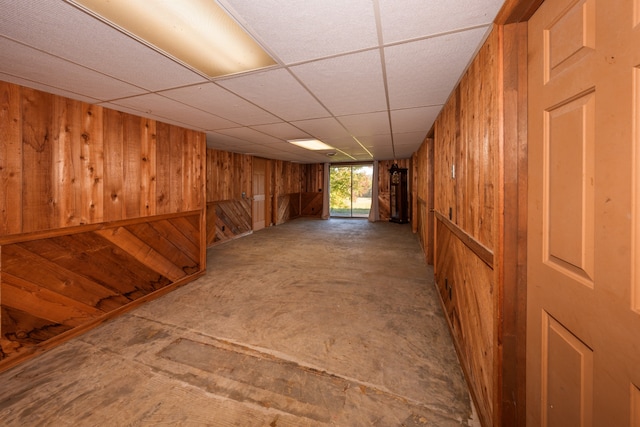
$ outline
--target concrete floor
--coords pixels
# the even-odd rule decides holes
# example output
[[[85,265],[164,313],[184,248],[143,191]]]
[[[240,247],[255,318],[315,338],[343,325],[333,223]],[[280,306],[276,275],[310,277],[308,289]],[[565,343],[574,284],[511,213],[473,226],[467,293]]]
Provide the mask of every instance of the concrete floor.
[[[409,225],[342,219],[321,220],[299,219],[208,249],[208,275],[0,375],[0,424],[7,426],[53,425],[58,426],[205,425],[220,426],[442,426],[476,424],[468,393],[434,287],[432,269],[425,264],[418,242]]]

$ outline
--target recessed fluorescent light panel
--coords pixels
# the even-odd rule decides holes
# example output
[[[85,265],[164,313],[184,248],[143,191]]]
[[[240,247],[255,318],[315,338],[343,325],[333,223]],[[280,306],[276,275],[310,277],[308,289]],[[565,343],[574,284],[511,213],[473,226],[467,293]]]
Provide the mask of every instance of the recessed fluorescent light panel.
[[[176,59],[210,77],[216,77],[254,70],[276,65],[275,61],[262,49],[254,39],[250,36],[213,0],[192,0],[188,1],[170,0],[140,1],[124,0],[66,0],[113,26],[160,50]]]
[[[295,140],[288,140],[289,143],[296,145],[309,150],[313,150],[317,151],[324,150],[333,150],[334,148],[316,139],[297,139]]]

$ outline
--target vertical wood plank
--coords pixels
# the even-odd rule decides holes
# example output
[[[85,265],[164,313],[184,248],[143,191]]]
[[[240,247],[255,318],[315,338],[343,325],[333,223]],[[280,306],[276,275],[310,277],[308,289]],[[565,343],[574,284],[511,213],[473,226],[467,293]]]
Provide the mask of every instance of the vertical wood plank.
[[[52,174],[54,198],[56,202],[56,227],[62,227],[72,226],[81,224],[82,199],[83,189],[81,152],[82,148],[81,138],[82,122],[82,103],[61,97],[55,97],[54,120],[56,126],[52,159],[53,165]]]
[[[171,157],[172,153],[171,148],[171,144],[170,125],[159,122],[156,125],[156,190],[156,214],[165,214],[171,212]]]
[[[125,202],[124,185],[123,181],[124,177],[124,114],[117,111],[105,109],[104,128],[104,217],[106,221],[120,220],[125,218]]]
[[[54,104],[54,95],[30,89],[22,88],[22,107],[23,163],[26,167],[23,170],[22,198],[23,218],[23,232],[37,231],[52,228],[54,224],[53,220],[56,216],[52,177],[52,150],[54,134],[52,113]]]
[[[148,119],[142,119],[141,126],[140,169],[140,191],[141,195],[140,204],[140,210],[141,216],[151,216],[156,214],[156,155],[157,151],[156,144],[156,121]]]
[[[83,189],[81,201],[80,224],[89,224],[102,222],[104,217],[104,194],[103,190],[104,186],[104,178],[103,180],[104,166],[103,135],[103,108],[99,106],[94,106],[83,102],[82,108],[81,162]]]
[[[170,130],[170,169],[169,173],[170,177],[170,212],[181,212],[184,204],[183,187],[184,156],[185,134],[186,130],[171,125]]]
[[[0,81],[0,235],[20,233],[22,229],[22,156],[21,99],[20,90],[18,86]]]
[[[142,129],[142,123],[145,119],[129,114],[123,113],[123,137],[122,142],[123,180],[122,185],[124,198],[123,202],[124,214],[123,218],[136,218],[141,216],[141,209],[142,197],[141,190],[141,148],[143,132]]]

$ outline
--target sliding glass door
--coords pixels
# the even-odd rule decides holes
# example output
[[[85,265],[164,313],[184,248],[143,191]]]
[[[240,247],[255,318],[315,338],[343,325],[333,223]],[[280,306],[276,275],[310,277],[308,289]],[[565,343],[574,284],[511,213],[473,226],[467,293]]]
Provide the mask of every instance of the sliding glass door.
[[[337,217],[368,217],[371,206],[373,166],[370,164],[358,164],[356,165],[332,165],[330,168],[330,215]]]

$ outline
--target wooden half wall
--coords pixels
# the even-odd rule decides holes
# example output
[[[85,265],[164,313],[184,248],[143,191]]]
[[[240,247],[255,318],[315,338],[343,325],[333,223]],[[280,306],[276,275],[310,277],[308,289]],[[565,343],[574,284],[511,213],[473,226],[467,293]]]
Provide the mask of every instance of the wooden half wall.
[[[207,148],[206,162],[207,238],[207,246],[218,244],[251,233],[253,228],[252,219],[252,206],[253,190],[252,181],[254,156]],[[320,218],[322,213],[324,164],[300,164],[278,160],[266,159],[266,176],[267,226],[278,225],[301,216]]]
[[[451,95],[435,122],[432,139],[428,137],[414,156],[417,216],[414,228],[419,234],[428,262],[433,258],[436,283],[458,353],[483,426],[524,425],[526,284],[526,225],[524,204],[526,197],[526,113],[526,23],[495,27]]]
[[[204,235],[205,179],[205,136],[201,133],[0,81],[0,371],[142,302],[192,280],[204,273],[206,256]]]

